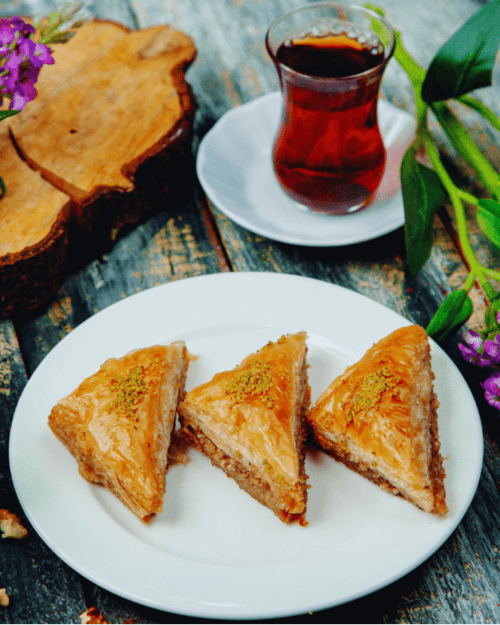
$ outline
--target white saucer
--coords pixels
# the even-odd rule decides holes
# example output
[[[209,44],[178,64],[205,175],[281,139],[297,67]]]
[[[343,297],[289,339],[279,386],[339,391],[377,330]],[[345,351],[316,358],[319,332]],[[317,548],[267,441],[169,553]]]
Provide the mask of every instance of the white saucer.
[[[311,246],[340,246],[370,240],[392,231],[404,224],[404,210],[399,178],[400,164],[406,149],[413,140],[416,123],[412,116],[384,100],[379,99],[379,124],[387,151],[386,172],[373,202],[366,209],[350,215],[332,216],[310,213],[298,209],[279,187],[272,170],[271,155],[272,143],[278,127],[281,108],[281,92],[272,92],[229,111],[220,119],[201,141],[197,157],[197,174],[207,196],[214,205],[239,225],[253,232],[281,242]]]

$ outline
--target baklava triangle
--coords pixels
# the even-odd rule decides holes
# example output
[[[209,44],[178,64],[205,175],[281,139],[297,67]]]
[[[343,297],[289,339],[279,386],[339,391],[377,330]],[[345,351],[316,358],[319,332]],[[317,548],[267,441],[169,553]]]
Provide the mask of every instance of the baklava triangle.
[[[423,510],[443,516],[448,512],[445,495],[443,460],[440,453],[437,413],[439,404],[433,386],[430,346],[425,330],[417,325],[400,328],[371,347],[359,362],[347,368],[344,373],[334,380],[316,401],[308,416],[308,421],[313,438],[317,445],[336,459],[389,492],[401,496]]]
[[[191,390],[179,407],[181,434],[211,459],[212,464],[222,469],[255,499],[272,510],[285,523],[296,522],[305,525],[307,494],[303,444],[306,432],[305,416],[309,406],[310,391],[308,383],[306,359],[307,348],[305,331],[281,337],[277,342],[270,342],[260,350],[248,356],[234,369],[216,374],[212,380]]]
[[[89,482],[102,485],[110,491],[145,523],[162,510],[167,466],[167,456],[175,421],[177,407],[184,394],[185,381],[190,356],[182,340],[166,346],[158,345],[132,351],[122,358],[110,358],[100,368],[98,372],[84,380],[76,390],[57,403],[49,416],[49,427],[77,460],[80,474]]]

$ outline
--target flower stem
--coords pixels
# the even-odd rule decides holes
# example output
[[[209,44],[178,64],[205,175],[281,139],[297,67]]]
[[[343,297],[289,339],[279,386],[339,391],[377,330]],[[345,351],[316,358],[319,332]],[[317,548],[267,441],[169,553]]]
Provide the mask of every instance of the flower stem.
[[[455,116],[444,102],[432,103],[431,107],[438,120],[452,143],[457,150],[474,169],[489,192],[498,199],[500,198],[500,176],[484,156],[470,136],[465,128],[462,124]]]
[[[482,266],[482,269],[484,273],[493,279],[497,281],[500,281],[500,271],[499,271]]]
[[[490,300],[496,293],[487,279],[485,269],[476,259],[468,234],[466,216],[459,190],[452,181],[447,171],[442,163],[437,149],[433,142],[429,130],[424,130],[424,146],[436,173],[437,173],[450,197],[456,216],[459,238],[465,258],[470,268],[470,272],[477,277],[485,293]],[[492,271],[488,269],[488,273]]]
[[[401,33],[395,30],[395,36],[396,44],[394,53],[394,57],[409,77],[416,92],[420,93],[420,88],[424,80],[426,72],[413,58],[404,47],[402,40]]]
[[[462,199],[472,205],[476,206],[480,203],[479,202],[478,198],[471,194],[461,189],[457,188],[457,190]]]
[[[488,299],[492,301],[497,295],[489,279],[500,281],[500,271],[485,267],[477,260],[469,237],[464,202],[477,207],[480,200],[470,193],[458,188],[453,182],[442,162],[437,148],[434,143],[427,124],[429,106],[423,100],[421,94],[426,72],[411,56],[404,47],[400,32],[395,31],[396,45],[394,57],[410,79],[414,93],[417,121],[416,138],[414,144],[415,150],[422,144],[429,157],[435,172],[439,177],[450,198],[455,214],[459,239],[465,262],[469,267],[469,273],[464,283],[464,290],[468,293],[477,279]],[[459,154],[471,165],[486,188],[496,200],[500,202],[500,176],[481,152],[469,135],[466,129],[453,113],[445,102],[438,102],[430,105],[444,131]],[[495,128],[500,131],[500,119],[483,103],[467,94],[456,99],[463,104],[475,110]],[[383,15],[382,11],[377,11]]]
[[[463,288],[467,293],[470,291],[473,286],[476,279],[476,277],[474,273],[470,272],[465,281]]]
[[[467,95],[460,96],[457,100],[472,109],[476,110],[485,119],[497,130],[500,131],[500,120],[492,110],[483,103],[475,98],[471,96],[466,94]]]

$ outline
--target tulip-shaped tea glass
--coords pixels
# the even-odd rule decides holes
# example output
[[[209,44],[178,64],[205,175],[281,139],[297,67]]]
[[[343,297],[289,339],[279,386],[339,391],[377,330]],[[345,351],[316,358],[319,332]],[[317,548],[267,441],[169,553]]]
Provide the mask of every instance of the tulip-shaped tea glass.
[[[372,198],[384,173],[386,154],[377,122],[377,103],[380,84],[384,70],[394,51],[395,40],[392,27],[374,12],[354,5],[325,2],[311,4],[287,13],[273,22],[266,35],[266,47],[278,70],[283,100],[281,123],[273,147],[273,166],[277,179],[285,193],[303,209],[335,215],[352,213],[366,206]]]

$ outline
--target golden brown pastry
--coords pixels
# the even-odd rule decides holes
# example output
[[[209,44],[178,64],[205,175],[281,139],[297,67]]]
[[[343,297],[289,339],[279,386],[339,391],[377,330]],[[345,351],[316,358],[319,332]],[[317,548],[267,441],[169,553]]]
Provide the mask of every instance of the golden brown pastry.
[[[272,510],[283,522],[290,523],[296,521],[305,526],[307,494],[303,444],[305,436],[305,415],[309,407],[310,390],[307,382],[306,345],[307,333],[299,333],[282,337],[276,342],[270,342],[257,352],[248,356],[235,369],[216,374],[212,380],[190,391],[179,407],[179,420],[181,424],[181,434],[208,456],[214,465],[221,468],[255,499]]]
[[[190,356],[182,340],[167,346],[159,345],[132,351],[120,359],[112,358],[104,363],[98,372],[83,381],[78,388],[54,407],[49,418],[49,426],[58,439],[63,443],[77,460],[80,474],[90,482],[103,485],[115,495],[145,523],[162,510],[168,452],[178,404],[183,397],[186,375]]]
[[[444,472],[438,434],[437,409],[439,404],[433,389],[430,348],[426,332],[419,326],[415,325],[397,330],[371,347],[359,362],[347,368],[343,374],[334,380],[318,399],[308,415],[312,435],[317,445],[335,458],[388,491],[401,496],[427,512],[444,515],[448,512],[445,500]]]

